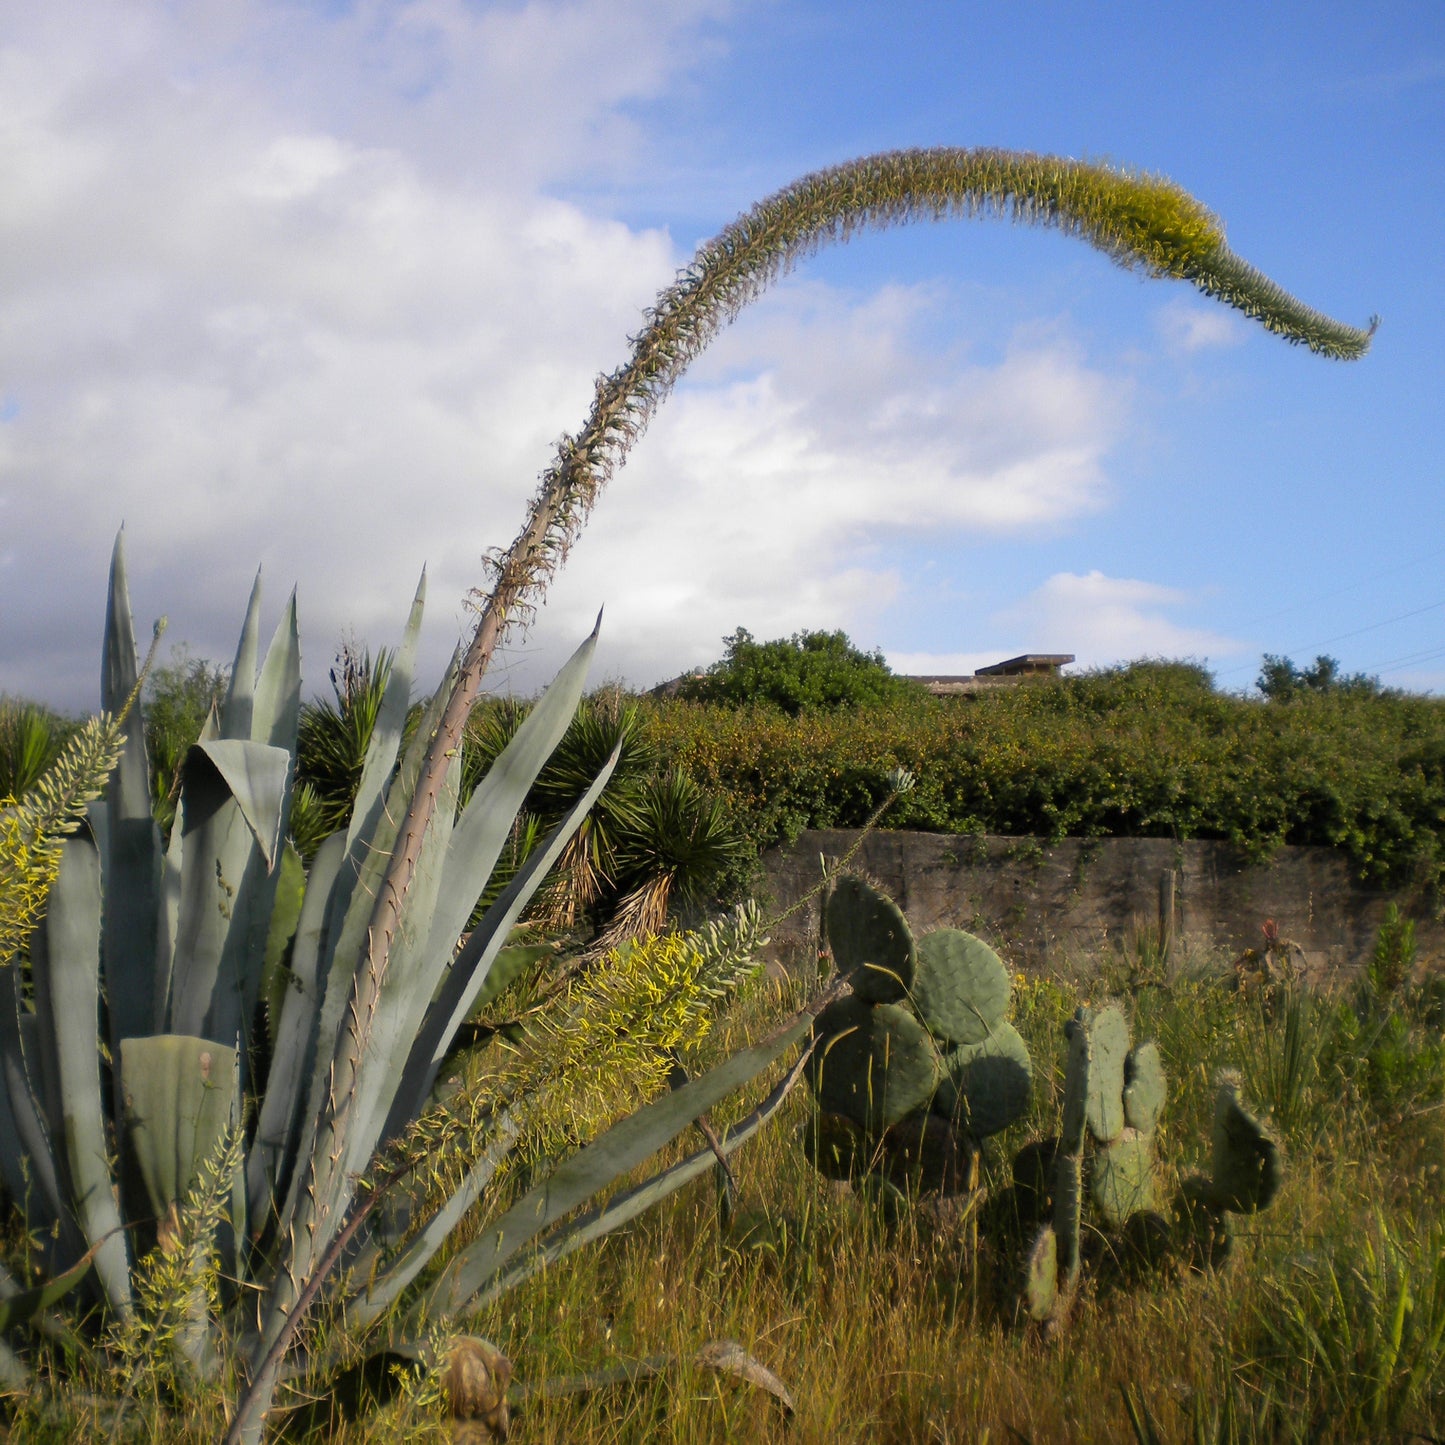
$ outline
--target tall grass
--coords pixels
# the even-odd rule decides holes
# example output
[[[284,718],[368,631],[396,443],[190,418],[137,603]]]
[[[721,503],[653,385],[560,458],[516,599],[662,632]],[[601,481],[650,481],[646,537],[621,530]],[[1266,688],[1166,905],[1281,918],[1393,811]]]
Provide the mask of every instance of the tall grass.
[[[779,1123],[733,1159],[741,1194],[730,1227],[720,1225],[717,1188],[705,1182],[627,1232],[557,1264],[469,1324],[512,1358],[523,1393],[512,1437],[523,1442],[869,1442],[1223,1442],[1404,1440],[1445,1436],[1445,1224],[1439,1216],[1439,1169],[1445,1147],[1440,1111],[1403,1123],[1362,1086],[1342,1002],[1293,994],[1271,1010],[1231,989],[1223,973],[1199,979],[1166,969],[1130,1001],[1135,1037],[1159,1040],[1172,1091],[1159,1138],[1163,1187],[1207,1160],[1213,1072],[1238,1067],[1256,1104],[1270,1111],[1290,1157],[1285,1191],[1269,1213],[1241,1221],[1230,1266],[1216,1277],[1177,1272],[1128,1286],[1096,1268],[1064,1332],[1048,1338],[1016,1321],[1020,1242],[996,1219],[918,1208],[890,1227],[867,1200],[818,1176],[804,1161],[799,1138],[812,1103],[800,1093]],[[68,1361],[69,1390],[10,1404],[10,1439],[211,1439],[226,1402],[193,1395],[131,1408],[121,1423],[79,1391],[102,1386]],[[1038,1067],[1032,1113],[997,1143],[985,1165],[985,1183],[1006,1185],[1012,1150],[1056,1125],[1064,1019],[1080,999],[1128,981],[1115,958],[1089,984],[1038,978],[1016,982],[1014,1016]],[[451,1439],[434,1384],[400,1359],[373,1370],[360,1418],[345,1418],[344,1401],[320,1401],[295,1415],[287,1438],[394,1441]],[[787,1384],[797,1411],[787,1424],[772,1397],[695,1363],[700,1347],[720,1339],[735,1339]],[[784,1004],[779,985],[758,983],[715,1041],[724,1050]],[[634,1383],[579,1391],[578,1381],[662,1355],[675,1363]],[[1406,1041],[1426,1050],[1439,1042],[1428,1021],[1411,1016]],[[318,1330],[340,1332],[344,1322],[320,1320]]]

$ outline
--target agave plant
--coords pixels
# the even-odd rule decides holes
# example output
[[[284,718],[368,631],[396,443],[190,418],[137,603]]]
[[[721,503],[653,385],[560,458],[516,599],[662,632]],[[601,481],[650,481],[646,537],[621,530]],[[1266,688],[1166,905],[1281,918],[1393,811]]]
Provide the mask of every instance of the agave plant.
[[[588,637],[458,810],[454,764],[378,998],[369,1047],[349,1053],[346,1020],[375,891],[395,846],[397,822],[450,678],[428,706],[415,746],[400,748],[423,604],[423,583],[391,667],[350,824],[323,842],[308,872],[286,838],[300,706],[299,643],[293,597],[263,658],[259,646],[259,591],[253,592],[224,703],[185,759],[177,818],[165,847],[153,819],[138,715],[106,797],[88,825],[63,841],[59,874],[24,966],[0,971],[0,1109],[8,1190],[52,1236],[55,1288],[73,1288],[89,1269],[103,1309],[123,1325],[143,1311],[143,1281],[183,1240],[198,1260],[224,1249],[227,1273],[246,1285],[219,1312],[201,1290],[172,1341],[190,1374],[213,1372],[237,1346],[259,1361],[281,1333],[303,1285],[364,1257],[370,1267],[335,1272],[353,1321],[377,1318],[402,1300],[518,1142],[540,1078],[438,1107],[432,1086],[511,929],[610,776],[613,757],[457,948],[522,801],[574,715],[597,634]],[[484,1256],[463,1251],[407,1318],[418,1337],[438,1312],[461,1317],[545,1261],[631,1216],[625,1208],[552,1231],[563,1215],[663,1144],[782,1051],[780,1043],[694,1081],[558,1165],[511,1214]],[[134,691],[137,668],[121,541],[112,561],[104,692],[110,705]],[[396,1224],[366,1202],[434,1157],[442,1134],[455,1166],[446,1191],[410,1189],[411,1227],[400,1255],[387,1244]],[[737,981],[757,932],[751,923],[701,952],[684,989],[702,998]],[[7,1302],[0,1327],[18,1325],[54,1299],[55,1290]],[[257,1290],[282,1323],[269,1337],[248,1324]],[[221,1179],[225,1206],[198,1236],[195,1211]],[[352,1106],[344,1129],[334,1115],[341,1078]],[[317,1163],[321,1150],[344,1167],[327,1172]],[[23,1363],[7,1355],[10,1377],[23,1377]]]

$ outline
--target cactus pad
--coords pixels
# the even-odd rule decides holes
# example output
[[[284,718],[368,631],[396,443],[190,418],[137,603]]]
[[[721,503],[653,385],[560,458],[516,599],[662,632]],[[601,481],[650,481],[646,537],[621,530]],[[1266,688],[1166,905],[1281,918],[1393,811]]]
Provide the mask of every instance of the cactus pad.
[[[1086,1106],[1090,1086],[1091,1064],[1090,1034],[1081,1018],[1077,1016],[1066,1023],[1065,1032],[1068,1045],[1064,1084],[1062,1129],[1060,1147],[1063,1152],[1077,1154],[1082,1151],[1086,1127]]]
[[[1264,1208],[1274,1199],[1282,1183],[1283,1165],[1278,1145],[1261,1124],[1239,1101],[1236,1082],[1226,1075],[1220,1082],[1216,1096],[1213,1124],[1213,1174],[1211,1198],[1216,1207],[1238,1213],[1252,1213]]]
[[[1175,1235],[1182,1247],[1184,1260],[1195,1270],[1216,1269],[1226,1263],[1232,1248],[1232,1236],[1227,1212],[1213,1203],[1214,1182],[1203,1175],[1194,1174],[1183,1181],[1174,1205]]]
[[[1126,1126],[1146,1134],[1153,1134],[1167,1097],[1167,1085],[1157,1045],[1151,1041],[1135,1047],[1127,1056],[1125,1066],[1125,1081],[1122,1099]]]
[[[1055,1193],[1053,1229],[1057,1237],[1059,1269],[1063,1276],[1065,1290],[1071,1289],[1078,1273],[1080,1261],[1080,1223],[1083,1188],[1082,1177],[1082,1156],[1077,1153],[1061,1152],[1058,1157],[1054,1180]]]
[[[1032,1086],[1032,1063],[1024,1041],[1010,1022],[1002,1021],[981,1043],[957,1046],[943,1054],[944,1075],[935,1098],[934,1109],[954,1119],[974,1137],[981,1139],[1000,1132],[1022,1115],[1029,1103]]]
[[[1058,1246],[1056,1234],[1052,1226],[1045,1226],[1039,1233],[1027,1257],[1024,1300],[1026,1311],[1030,1318],[1041,1322],[1049,1319],[1054,1313],[1058,1297]]]
[[[846,1115],[867,1130],[878,1132],[930,1102],[940,1079],[940,1062],[928,1034],[906,1008],[892,1004],[870,1005],[856,998],[842,999],[821,1011],[812,1029],[819,1042],[807,1065],[807,1074],[823,1111]]]
[[[1100,1147],[1093,1159],[1090,1186],[1093,1199],[1108,1227],[1119,1228],[1136,1212],[1153,1209],[1154,1201],[1154,1165],[1152,1145],[1148,1136],[1135,1129],[1126,1129],[1112,1143]]]
[[[1097,1142],[1105,1144],[1117,1138],[1125,1126],[1123,1095],[1125,1083],[1125,1064],[1129,1049],[1129,1035],[1127,1023],[1117,1007],[1110,1005],[1098,1010],[1080,1010],[1080,1020],[1090,1037],[1090,1062],[1085,1108],[1089,1131]]]
[[[970,934],[954,929],[941,929],[926,935],[919,946],[917,967],[912,986],[913,1003],[921,1019],[937,1039],[955,1045],[980,1044],[1004,1021],[1011,989],[1008,971],[992,949]]]
[[[969,1191],[973,1184],[976,1150],[966,1141],[961,1141],[948,1122],[933,1112],[919,1111],[889,1127],[882,1136],[885,1176],[899,1186],[917,1192],[934,1192],[947,1196]]]
[[[853,983],[857,997],[869,1002],[884,1003],[902,999],[913,982],[917,951],[904,914],[891,899],[852,874],[840,877],[827,902],[825,919],[828,942],[838,971],[845,975],[859,969]]]
[[[840,1114],[819,1112],[804,1127],[802,1141],[806,1158],[827,1178],[839,1181],[848,1181],[862,1174],[869,1164],[871,1151],[862,1129],[852,1119]]]

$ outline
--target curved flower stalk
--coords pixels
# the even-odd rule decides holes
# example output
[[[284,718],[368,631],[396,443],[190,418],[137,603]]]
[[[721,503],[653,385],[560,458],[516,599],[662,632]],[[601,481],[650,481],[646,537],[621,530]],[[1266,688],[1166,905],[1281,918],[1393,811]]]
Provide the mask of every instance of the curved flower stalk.
[[[1163,178],[1086,162],[991,149],[940,148],[883,153],[810,174],[761,202],[707,243],[652,309],[625,365],[597,380],[593,406],[580,432],[563,437],[513,544],[491,560],[491,590],[477,596],[479,619],[440,714],[427,731],[424,757],[368,922],[365,950],[344,1011],[325,1112],[300,1183],[311,1205],[294,1216],[291,1254],[297,1270],[266,1303],[262,1356],[269,1355],[337,1226],[314,1229],[316,1220],[337,1219],[349,1192],[345,1175],[355,1070],[368,1049],[407,897],[422,875],[423,851],[483,676],[505,630],[537,602],[574,543],[598,495],[692,360],[738,312],[801,258],[862,231],[917,221],[993,215],[1056,228],[1087,241],[1120,264],[1152,276],[1182,279],[1253,318],[1277,335],[1327,356],[1348,359],[1364,354],[1373,331],[1340,324],[1298,301],[1229,250],[1220,221],[1184,190]]]
[[[812,173],[763,200],[708,242],[652,308],[625,364],[597,380],[593,407],[579,432],[561,438],[519,534],[506,552],[492,559],[493,587],[478,599],[480,615],[454,690],[433,738],[397,853],[373,914],[371,970],[382,971],[435,799],[494,649],[507,627],[538,600],[575,541],[598,495],[688,366],[741,310],[802,258],[860,232],[913,222],[992,215],[1054,228],[1089,242],[1122,266],[1156,277],[1185,280],[1291,342],[1336,359],[1356,359],[1367,351],[1376,322],[1363,329],[1340,323],[1300,302],[1229,249],[1221,222],[1185,190],[1160,177],[1083,161],[1002,150],[943,147],[882,153]]]

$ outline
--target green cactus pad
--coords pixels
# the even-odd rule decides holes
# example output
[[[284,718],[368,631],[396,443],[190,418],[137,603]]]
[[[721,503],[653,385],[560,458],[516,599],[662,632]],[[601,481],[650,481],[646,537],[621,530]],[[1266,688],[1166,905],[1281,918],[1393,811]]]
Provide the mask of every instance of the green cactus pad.
[[[1081,1010],[1081,1021],[1089,1034],[1090,1062],[1085,1109],[1089,1131],[1098,1143],[1105,1144],[1117,1138],[1125,1126],[1123,1099],[1126,1060],[1129,1050],[1129,1033],[1126,1021],[1117,1007],[1110,1005],[1098,1010]]]
[[[1232,1247],[1232,1234],[1227,1213],[1213,1202],[1213,1180],[1195,1173],[1184,1180],[1174,1203],[1174,1233],[1185,1263],[1199,1271],[1218,1269],[1228,1260]]]
[[[943,1053],[944,1077],[935,1096],[934,1109],[953,1119],[978,1140],[1000,1132],[1026,1111],[1032,1090],[1032,1063],[1024,1041],[1010,1022],[1003,1021],[981,1043],[957,1046]]]
[[[1152,1209],[1154,1204],[1154,1158],[1151,1139],[1140,1131],[1126,1128],[1112,1143],[1100,1147],[1093,1159],[1090,1183],[1091,1194],[1105,1222],[1112,1228],[1118,1228],[1137,1212]]]
[[[1066,1289],[1071,1288],[1077,1276],[1080,1262],[1080,1223],[1083,1188],[1081,1154],[1061,1152],[1057,1161],[1054,1178],[1055,1191],[1053,1229],[1057,1237],[1059,1267]]]
[[[1016,1209],[1020,1218],[1041,1221],[1049,1217],[1053,1209],[1054,1188],[1059,1146],[1058,1138],[1048,1138],[1031,1142],[1020,1149],[1013,1160],[1012,1175]]]
[[[913,982],[918,952],[902,910],[891,899],[852,874],[844,874],[836,883],[826,905],[825,922],[829,946],[838,971],[845,975],[859,969],[853,983],[858,998],[875,1003],[893,1002],[903,998]]]
[[[1040,1232],[1028,1254],[1026,1265],[1024,1305],[1029,1318],[1042,1322],[1053,1316],[1058,1300],[1058,1241],[1053,1227],[1046,1225]]]
[[[1008,971],[993,950],[977,938],[960,930],[941,929],[926,935],[919,946],[917,967],[912,986],[912,1000],[920,1017],[938,1041],[956,1045],[981,1044],[1004,1020],[1011,989]]]
[[[860,1126],[851,1119],[841,1114],[819,1112],[803,1127],[802,1140],[805,1157],[827,1178],[839,1181],[848,1181],[860,1176],[867,1169],[872,1151]]]
[[[1238,1213],[1252,1213],[1267,1207],[1278,1193],[1283,1178],[1283,1161],[1278,1145],[1256,1118],[1243,1107],[1238,1098],[1236,1080],[1226,1076],[1220,1082],[1216,1096],[1213,1124],[1213,1174],[1211,1198],[1216,1207]]]
[[[1062,1128],[1060,1142],[1060,1151],[1078,1155],[1083,1148],[1087,1117],[1087,1104],[1090,1086],[1091,1064],[1090,1034],[1078,1015],[1065,1024],[1068,1051],[1065,1069]]]
[[[1157,1044],[1151,1041],[1135,1047],[1126,1058],[1123,1103],[1126,1126],[1146,1134],[1153,1133],[1167,1098],[1167,1084]]]
[[[882,1136],[883,1166],[886,1177],[899,1186],[917,1192],[929,1192],[949,1196],[969,1192],[976,1182],[977,1149],[969,1141],[960,1139],[948,1121],[929,1111],[919,1111],[889,1127]]]
[[[812,1030],[819,1043],[806,1066],[809,1079],[823,1111],[844,1114],[874,1134],[929,1103],[937,1087],[941,1070],[938,1055],[927,1033],[907,1009],[893,1004],[870,1005],[856,998],[840,1000],[820,1012]]]

